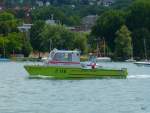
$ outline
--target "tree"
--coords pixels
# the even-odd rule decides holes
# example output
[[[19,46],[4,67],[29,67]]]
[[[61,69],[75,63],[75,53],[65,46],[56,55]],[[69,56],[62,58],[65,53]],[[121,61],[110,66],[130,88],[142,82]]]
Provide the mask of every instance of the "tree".
[[[145,58],[146,57],[145,54],[150,57],[150,31],[146,28],[142,28],[138,29],[135,29],[133,32],[133,51],[135,56],[139,58]],[[144,44],[145,42],[145,46]]]
[[[10,41],[6,38],[8,37],[0,36],[0,56],[6,57],[7,51],[7,46],[9,42]]]
[[[116,36],[115,42],[116,46],[115,47],[115,55],[120,58],[123,58],[123,60],[131,57],[132,53],[132,46],[131,41],[132,43],[131,33],[128,29],[127,26],[123,25],[120,29],[120,31],[119,29],[116,33],[117,38]]]
[[[41,35],[43,38],[44,39],[44,43],[43,48],[48,51],[49,49],[50,39],[52,42],[53,48],[62,49],[74,49],[76,48],[81,50],[85,52],[87,47],[87,40],[86,35],[85,35],[81,33],[76,33],[72,32],[64,27],[65,26],[59,25],[46,25],[43,30],[41,34]]]
[[[72,33],[65,28],[64,26],[58,25],[46,25],[42,33],[41,34],[42,37],[45,38],[45,45],[47,45],[47,50],[49,50],[49,45],[48,47],[49,43],[49,40],[52,40],[53,44],[54,49],[55,48],[62,49],[71,49],[73,41],[73,33]]]
[[[43,38],[40,34],[43,30],[45,25],[44,21],[36,21],[32,27],[30,31],[30,40],[31,46],[32,46],[34,51],[39,51],[37,52],[44,51],[45,51],[43,47],[43,43],[44,39]],[[40,57],[40,52],[39,55]]]
[[[75,36],[74,40],[73,47],[78,49],[81,50],[82,53],[87,53],[89,48],[88,47],[87,40],[88,34],[82,33],[74,33],[74,38]]]
[[[65,13],[59,8],[52,6],[48,6],[50,7],[41,7],[36,9],[31,12],[32,18],[34,22],[38,20],[43,20],[44,21],[48,19],[50,19],[52,14],[54,15],[54,19],[57,20],[61,21],[63,24],[66,18]]]
[[[133,33],[132,38],[133,36],[133,45],[134,55],[137,57],[141,58],[145,58],[144,51],[143,53],[144,49],[144,40],[146,41],[147,51],[148,56],[150,54],[149,50],[150,46],[149,48],[150,42],[150,1],[148,0],[135,0],[133,4],[129,7],[128,12],[129,12],[127,16],[126,23],[128,27]]]
[[[150,29],[150,1],[148,0],[135,0],[135,1],[131,6],[129,9],[129,13],[128,13],[126,22],[129,28],[130,29],[132,30],[142,28],[146,28]]]
[[[17,53],[21,51],[23,46],[23,37],[21,33],[17,33],[16,32],[12,33],[9,33],[7,37],[7,38],[9,41],[8,45],[7,46],[9,53],[13,53],[13,54]]]
[[[50,6],[37,8],[33,10],[32,11],[31,13],[33,21],[42,20],[46,21],[44,20],[50,19],[52,13],[54,15],[54,19],[59,21],[63,24],[65,24],[69,26],[75,26],[80,25],[81,21],[82,18],[88,15],[94,15],[99,14],[99,16],[103,12],[109,8],[96,6],[94,5],[95,6],[87,5],[77,5],[79,6],[73,5],[75,6],[69,5],[62,5],[58,7],[59,6],[52,5]]]
[[[115,1],[111,6],[112,8],[119,9],[125,9],[129,7],[130,5],[134,0],[115,0]]]
[[[0,13],[0,34],[6,35],[11,32],[14,32],[18,31],[17,26],[19,22],[17,19],[15,19],[14,15],[10,13],[4,12],[2,13]]]
[[[26,58],[27,57],[28,57],[32,51],[33,49],[29,40],[27,38],[23,43],[22,52]]]
[[[14,15],[11,14],[6,12],[4,12],[0,14],[0,21],[10,21],[15,19]]]
[[[114,47],[115,43],[114,42],[115,38],[115,34],[118,29],[125,23],[125,14],[121,11],[115,10],[112,10],[108,11],[102,14],[98,19],[95,26],[92,29],[91,35],[93,36],[92,42],[94,42],[94,40],[98,40],[99,37],[100,39],[104,38],[106,42],[108,45],[108,46],[111,50],[113,53],[115,46]]]
[[[20,53],[18,54],[23,53],[26,58],[30,53],[31,53],[32,49],[30,42],[28,41],[23,33],[19,33],[13,32],[14,33],[9,33],[8,36],[0,36],[0,52],[4,57],[4,54],[10,56],[11,54],[15,55],[13,54]]]

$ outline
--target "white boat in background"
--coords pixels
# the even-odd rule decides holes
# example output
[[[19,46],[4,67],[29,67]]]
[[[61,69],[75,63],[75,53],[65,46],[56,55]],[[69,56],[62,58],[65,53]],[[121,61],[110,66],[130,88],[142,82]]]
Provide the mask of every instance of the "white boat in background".
[[[149,66],[150,68],[150,61],[141,61],[133,63],[136,64],[138,66]]]
[[[144,49],[145,55],[145,59],[146,60],[137,62],[133,63],[136,64],[138,66],[146,66],[150,67],[150,60],[148,60],[147,51],[146,47],[147,48],[146,44],[146,40],[144,38]]]
[[[10,60],[11,59],[4,58],[0,58],[0,62],[9,62]]]
[[[97,62],[110,62],[111,60],[111,58],[109,57],[98,57],[94,55],[92,55],[92,52],[89,57],[89,61],[95,62],[99,63]]]
[[[96,62],[111,62],[111,58],[109,57],[97,57],[96,60]]]
[[[43,61],[48,60],[48,57],[42,57],[41,60]]]
[[[137,61],[132,58],[129,59],[125,60],[125,62],[135,62]]]

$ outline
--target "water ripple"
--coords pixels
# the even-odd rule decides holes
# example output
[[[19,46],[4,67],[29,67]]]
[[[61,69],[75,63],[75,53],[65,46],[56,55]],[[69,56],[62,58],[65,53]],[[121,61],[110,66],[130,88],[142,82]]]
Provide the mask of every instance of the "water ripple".
[[[129,74],[128,79],[103,79],[81,80],[64,80],[58,81],[60,80],[40,79],[28,79],[28,73],[24,70],[23,66],[26,64],[33,64],[29,62],[19,63],[13,62],[8,63],[0,63],[0,113],[150,113],[150,81],[150,69],[146,67],[142,67],[140,68],[135,65],[131,64],[121,63],[114,63],[104,64],[114,67],[124,67],[128,68]]]

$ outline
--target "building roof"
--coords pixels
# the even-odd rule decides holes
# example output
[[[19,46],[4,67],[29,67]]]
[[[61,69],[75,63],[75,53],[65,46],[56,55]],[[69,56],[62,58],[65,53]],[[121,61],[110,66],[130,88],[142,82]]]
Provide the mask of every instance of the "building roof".
[[[75,50],[57,50],[54,52],[59,53],[81,53],[79,51]]]

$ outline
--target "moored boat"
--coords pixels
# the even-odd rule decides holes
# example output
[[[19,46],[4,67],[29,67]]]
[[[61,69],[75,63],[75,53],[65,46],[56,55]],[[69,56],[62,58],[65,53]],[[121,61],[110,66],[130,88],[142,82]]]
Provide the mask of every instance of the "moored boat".
[[[139,61],[141,62],[137,62],[133,63],[136,64],[138,66],[149,66],[150,68],[150,61]]]
[[[4,58],[0,58],[0,62],[9,62],[10,60],[11,59]]]
[[[136,62],[136,60],[132,58],[125,60],[125,62]]]
[[[147,51],[146,47],[147,49],[146,44],[146,40],[144,38],[144,49],[145,55],[145,59],[146,60],[137,62],[133,63],[136,64],[138,66],[146,66],[150,67],[150,61],[146,58],[148,58],[147,55]]]
[[[61,79],[78,78],[95,78],[108,77],[125,78],[126,78],[127,74],[127,69],[115,69],[105,68],[99,65],[94,62],[90,62],[82,63],[80,61],[80,52],[78,51],[66,51],[58,50],[54,50],[50,52],[48,59],[43,65],[26,65],[25,68],[30,75],[30,76],[34,77],[38,77],[36,76],[39,75],[56,78],[57,79]]]
[[[96,60],[96,62],[111,62],[111,58],[109,57],[97,57]]]

